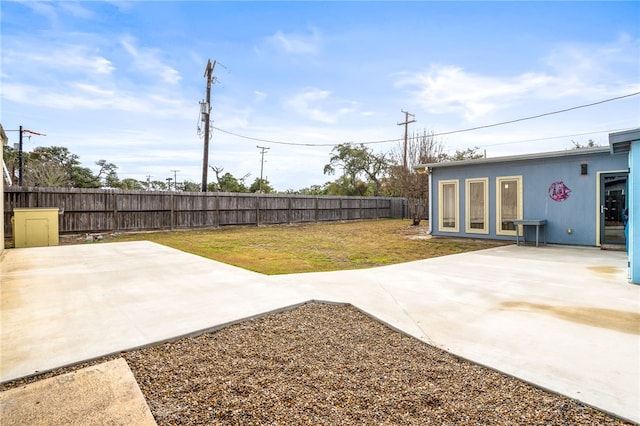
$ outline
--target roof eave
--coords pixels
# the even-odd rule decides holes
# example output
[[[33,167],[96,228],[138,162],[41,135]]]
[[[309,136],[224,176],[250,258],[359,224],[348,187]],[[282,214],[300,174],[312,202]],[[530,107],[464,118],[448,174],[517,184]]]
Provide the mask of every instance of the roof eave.
[[[631,143],[640,140],[640,128],[619,132],[609,134],[609,139],[610,151],[612,154],[627,153],[631,150]]]
[[[518,161],[524,161],[538,159],[553,158],[570,156],[596,154],[609,152],[609,147],[600,147],[584,148],[568,150],[537,153],[507,156],[484,158],[479,159],[455,161],[435,163],[418,164],[413,166],[414,170],[431,168],[452,167],[456,167],[470,165],[476,165]]]

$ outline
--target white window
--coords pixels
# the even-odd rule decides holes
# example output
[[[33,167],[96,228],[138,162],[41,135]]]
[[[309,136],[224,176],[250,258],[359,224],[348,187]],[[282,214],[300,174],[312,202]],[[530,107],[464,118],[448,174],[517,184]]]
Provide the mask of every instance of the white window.
[[[523,218],[523,203],[522,176],[509,176],[505,177],[496,177],[496,234],[501,235],[516,235],[516,228],[512,221]]]
[[[439,209],[439,230],[443,232],[459,232],[459,199],[458,180],[445,180],[443,181],[439,181],[438,201]]]
[[[488,178],[465,179],[466,188],[465,192],[466,228],[467,233],[489,234],[489,203]]]

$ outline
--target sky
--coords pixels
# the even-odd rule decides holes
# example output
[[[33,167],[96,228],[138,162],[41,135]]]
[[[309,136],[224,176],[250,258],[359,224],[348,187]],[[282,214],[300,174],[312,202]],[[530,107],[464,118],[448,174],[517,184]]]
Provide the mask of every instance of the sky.
[[[80,157],[81,164],[98,172],[95,162],[103,159],[118,165],[118,177],[122,178],[201,182],[204,144],[199,102],[205,98],[207,60],[216,61],[211,97],[211,135],[208,164],[252,182],[261,175],[261,146],[265,148],[263,176],[277,191],[295,190],[336,179],[322,173],[335,144],[388,141],[366,145],[379,154],[397,150],[404,135],[405,110],[417,120],[409,125],[409,133],[433,132],[449,153],[475,146],[489,157],[571,149],[574,143],[608,145],[608,133],[640,127],[640,2],[336,2],[108,1],[0,1],[0,122],[7,131],[23,127],[47,135],[25,138],[24,149],[29,152],[38,146],[64,146]],[[571,111],[471,131],[448,133],[567,109]],[[17,132],[8,132],[11,144],[19,142]],[[215,175],[208,169],[208,183]]]

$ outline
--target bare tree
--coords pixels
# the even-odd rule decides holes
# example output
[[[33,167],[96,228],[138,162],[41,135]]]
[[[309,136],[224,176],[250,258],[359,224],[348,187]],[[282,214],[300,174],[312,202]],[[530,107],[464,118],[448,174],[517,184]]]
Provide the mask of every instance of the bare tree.
[[[23,182],[28,186],[53,187],[66,187],[71,186],[67,172],[63,166],[53,161],[33,161],[28,164],[27,171]]]
[[[391,153],[392,165],[390,169],[387,191],[389,195],[407,198],[408,202],[409,215],[413,220],[413,225],[417,226],[426,215],[428,203],[428,175],[424,173],[418,173],[412,169],[413,165],[439,162],[447,160],[448,156],[444,152],[444,142],[435,139],[432,132],[423,130],[422,133],[414,133],[408,141],[407,146],[407,167],[403,167],[404,146],[398,145]]]

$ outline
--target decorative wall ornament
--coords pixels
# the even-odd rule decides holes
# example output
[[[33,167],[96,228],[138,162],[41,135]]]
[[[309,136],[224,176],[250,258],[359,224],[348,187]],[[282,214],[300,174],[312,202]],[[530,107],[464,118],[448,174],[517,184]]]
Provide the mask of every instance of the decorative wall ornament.
[[[548,191],[550,198],[557,202],[561,202],[566,200],[569,196],[572,191],[565,185],[563,181],[556,181],[550,185]]]

